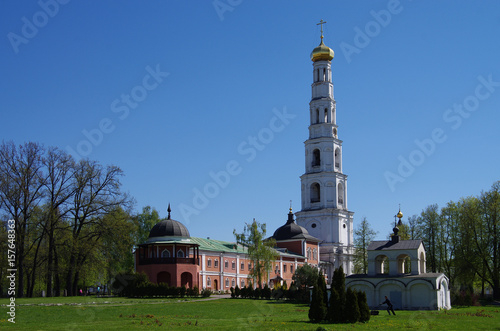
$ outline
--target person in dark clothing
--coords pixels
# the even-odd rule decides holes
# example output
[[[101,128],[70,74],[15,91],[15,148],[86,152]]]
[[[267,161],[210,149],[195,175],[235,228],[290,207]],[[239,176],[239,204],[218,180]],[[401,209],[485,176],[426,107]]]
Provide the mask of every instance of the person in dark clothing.
[[[386,300],[382,303],[380,304],[387,304],[387,310],[390,316],[390,312],[391,310],[394,316],[395,314],[395,313],[393,309],[393,306],[391,302],[388,298],[386,295],[385,298]]]

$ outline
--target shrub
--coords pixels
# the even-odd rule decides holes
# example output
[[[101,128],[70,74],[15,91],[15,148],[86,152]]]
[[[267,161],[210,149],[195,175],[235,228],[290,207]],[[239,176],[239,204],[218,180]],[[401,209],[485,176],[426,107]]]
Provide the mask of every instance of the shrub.
[[[206,288],[201,291],[201,295],[203,298],[210,297],[212,295],[212,291],[210,289]]]
[[[265,298],[265,299],[269,300],[271,297],[272,292],[268,285],[269,284],[265,284],[264,288],[262,292],[261,297]]]
[[[235,298],[235,291],[233,287],[231,287],[230,290],[231,294],[231,298]]]
[[[324,295],[322,287],[316,284],[313,290],[312,299],[308,315],[309,319],[313,322],[316,323],[320,322],[325,319],[327,313],[327,309],[324,302]]]
[[[241,295],[241,291],[238,285],[236,285],[234,293],[235,293],[235,297],[237,298]]]
[[[186,287],[183,285],[180,289],[180,297],[183,298],[185,297],[186,291]]]
[[[331,287],[331,292],[330,296],[328,309],[327,314],[327,320],[333,323],[338,323],[342,322],[342,317],[341,312],[343,311],[339,308],[340,304],[340,299],[338,293],[334,287]]]
[[[363,291],[358,291],[357,294],[358,305],[359,309],[360,315],[359,321],[365,323],[363,322],[368,322],[370,319],[370,311],[369,307],[367,303],[367,297],[365,292]]]
[[[253,295],[255,299],[259,299],[261,295],[262,290],[258,287],[253,291]]]
[[[359,320],[360,316],[360,314],[356,292],[354,291],[350,288],[348,288],[346,294],[346,302],[344,311],[345,313],[345,320],[349,323],[355,323]]]

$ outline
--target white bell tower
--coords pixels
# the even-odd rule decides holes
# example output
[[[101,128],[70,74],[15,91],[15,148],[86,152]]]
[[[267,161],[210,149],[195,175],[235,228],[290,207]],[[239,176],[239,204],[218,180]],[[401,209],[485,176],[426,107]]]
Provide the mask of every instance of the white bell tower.
[[[342,141],[338,139],[336,119],[336,103],[334,99],[331,65],[331,61],[335,53],[323,43],[323,26],[325,22],[321,19],[321,44],[312,51],[313,71],[312,96],[310,103],[310,115],[309,138],[305,143],[305,172],[301,177],[301,211],[296,213],[297,224],[307,229],[311,235],[321,240],[320,247],[320,257],[321,261],[327,262],[328,275],[330,280],[335,268],[342,266],[347,276],[353,272],[353,212],[347,210],[347,175],[343,174],[342,161]]]

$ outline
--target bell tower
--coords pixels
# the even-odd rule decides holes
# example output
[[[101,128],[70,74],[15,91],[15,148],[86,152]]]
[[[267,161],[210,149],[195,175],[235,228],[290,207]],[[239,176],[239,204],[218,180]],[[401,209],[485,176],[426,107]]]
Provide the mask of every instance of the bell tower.
[[[305,142],[305,172],[301,177],[301,211],[296,213],[297,224],[307,229],[311,235],[322,240],[320,244],[320,257],[321,261],[327,262],[328,275],[331,277],[335,268],[342,266],[347,276],[353,272],[353,212],[347,210],[347,175],[343,173],[342,160],[342,141],[338,137],[338,127],[336,121],[336,103],[334,97],[331,63],[335,53],[323,43],[323,26],[325,22],[321,19],[321,43],[312,51],[313,71],[312,96],[309,105],[310,118],[309,137]]]

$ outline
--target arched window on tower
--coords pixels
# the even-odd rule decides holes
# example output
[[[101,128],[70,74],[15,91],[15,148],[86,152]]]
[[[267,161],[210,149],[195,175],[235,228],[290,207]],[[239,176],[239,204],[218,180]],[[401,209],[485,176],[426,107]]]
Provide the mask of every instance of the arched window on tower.
[[[161,253],[161,258],[170,258],[170,251],[166,249],[164,249]]]
[[[320,155],[320,150],[318,149],[314,149],[313,154],[312,166],[320,166],[321,162]]]
[[[343,203],[344,205],[344,188],[341,182],[340,184],[339,182],[338,187],[338,203],[342,205]]]
[[[185,256],[185,254],[183,250],[181,249],[179,249],[177,253],[177,257],[180,258],[184,258]]]
[[[340,168],[340,159],[341,155],[340,148],[337,147],[335,150],[334,156],[335,164],[335,168],[338,169]]]
[[[318,124],[319,122],[319,109],[316,109],[315,115],[316,115],[315,119],[315,123]]]
[[[317,183],[313,183],[310,188],[310,197],[311,203],[320,202],[320,185]]]
[[[318,82],[320,80],[319,77],[320,76],[319,73],[319,67],[316,71],[316,80],[314,81]]]
[[[322,75],[323,79],[321,80],[325,81],[326,79],[326,70],[327,69],[323,68],[323,77]]]
[[[324,110],[324,123],[328,123],[328,110],[326,107]]]

